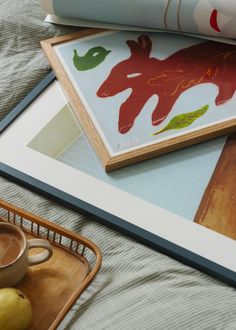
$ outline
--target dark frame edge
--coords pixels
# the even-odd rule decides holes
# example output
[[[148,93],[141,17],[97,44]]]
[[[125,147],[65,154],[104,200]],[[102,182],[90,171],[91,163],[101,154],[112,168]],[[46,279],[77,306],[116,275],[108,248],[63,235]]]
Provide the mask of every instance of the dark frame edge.
[[[56,78],[52,70],[44,79],[39,82],[25,98],[11,111],[10,112],[0,123],[0,135],[26,108],[28,106],[49,86]]]
[[[109,213],[77,198],[32,177],[26,174],[8,166],[0,162],[0,175],[37,193],[56,202],[64,205],[69,208],[81,213],[102,224],[110,227],[129,237],[130,237],[160,252],[189,266],[204,272],[209,275],[234,287],[236,287],[236,272],[224,267],[194,253],[154,234],[132,224],[127,221]]]

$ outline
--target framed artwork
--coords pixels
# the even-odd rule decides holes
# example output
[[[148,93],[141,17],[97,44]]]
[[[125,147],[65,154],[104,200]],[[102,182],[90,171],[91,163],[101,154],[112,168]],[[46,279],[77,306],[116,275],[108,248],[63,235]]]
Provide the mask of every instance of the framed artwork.
[[[52,72],[1,122],[1,132],[0,147],[1,153],[0,174],[23,185],[85,214],[105,225],[109,226],[147,245],[230,284],[236,287],[236,262],[235,258],[236,248],[235,204],[233,200],[234,192],[236,157],[236,139],[222,137],[135,164],[110,173],[105,172],[71,108],[68,100]]]
[[[114,31],[94,29],[88,29],[82,31],[42,41],[42,46],[55,73],[62,85],[79,121],[107,172],[215,137],[233,132],[236,127],[236,84],[235,80],[236,72],[236,46],[198,39],[176,34],[160,33],[143,33],[128,31]]]

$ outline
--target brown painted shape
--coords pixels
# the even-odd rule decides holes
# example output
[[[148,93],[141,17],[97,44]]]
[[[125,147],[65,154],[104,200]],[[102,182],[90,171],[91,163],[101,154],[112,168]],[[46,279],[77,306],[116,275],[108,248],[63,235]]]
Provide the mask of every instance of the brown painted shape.
[[[236,239],[236,135],[229,137],[224,148],[208,186],[204,194],[197,212],[195,216],[194,221],[202,225],[229,237],[235,239]]]

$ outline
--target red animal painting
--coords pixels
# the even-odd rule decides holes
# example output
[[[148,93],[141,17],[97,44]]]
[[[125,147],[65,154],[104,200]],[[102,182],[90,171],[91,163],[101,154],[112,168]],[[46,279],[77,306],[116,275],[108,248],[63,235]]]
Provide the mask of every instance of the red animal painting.
[[[158,103],[152,114],[152,125],[159,125],[167,116],[173,107],[177,99],[183,92],[196,85],[206,83],[212,83],[218,86],[219,90],[215,102],[217,106],[232,98],[236,88],[236,47],[232,45],[208,41],[179,50],[165,59],[161,60],[154,57],[150,57],[152,46],[152,42],[148,35],[140,35],[137,40],[130,40],[126,41],[131,53],[130,57],[122,61],[113,67],[109,75],[99,88],[97,92],[97,96],[102,98],[111,97],[127,89],[132,89],[131,94],[121,106],[119,110],[119,117],[118,128],[119,132],[123,134],[129,131],[146,103],[152,95],[158,95]]]

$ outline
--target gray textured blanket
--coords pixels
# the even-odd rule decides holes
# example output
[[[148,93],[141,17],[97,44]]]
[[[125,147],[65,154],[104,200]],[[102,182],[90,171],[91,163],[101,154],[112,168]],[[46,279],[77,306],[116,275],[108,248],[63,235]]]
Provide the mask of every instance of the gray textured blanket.
[[[72,309],[60,327],[62,329],[175,329],[213,329],[236,330],[236,293],[234,289],[196,270],[182,264],[110,229],[96,222],[17,185],[0,177],[0,198],[39,215],[79,233],[93,240],[100,248],[103,254],[103,262],[101,270],[91,285],[84,293]],[[0,88],[0,118],[4,117],[50,70],[47,60],[40,48],[39,41],[47,38],[72,31],[68,28],[51,25],[43,21],[44,17],[39,0],[0,0],[0,75],[1,79]]]

